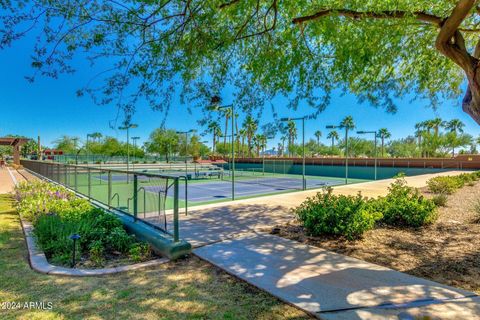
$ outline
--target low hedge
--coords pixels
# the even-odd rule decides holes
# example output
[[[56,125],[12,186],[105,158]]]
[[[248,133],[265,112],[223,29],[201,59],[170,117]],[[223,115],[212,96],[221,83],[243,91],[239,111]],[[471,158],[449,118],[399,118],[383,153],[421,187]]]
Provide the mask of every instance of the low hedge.
[[[470,173],[466,173],[455,176],[440,176],[432,178],[427,181],[427,186],[429,191],[436,194],[451,194],[458,190],[466,185],[472,185],[480,179],[480,171]]]
[[[374,228],[376,222],[382,222],[393,226],[418,227],[433,223],[437,217],[437,207],[433,201],[422,196],[416,188],[409,187],[403,177],[399,177],[391,185],[387,196],[374,199],[363,198],[360,193],[356,196],[332,195],[333,188],[327,188],[313,197],[308,199],[295,209],[296,216],[306,229],[309,234],[316,236],[325,234],[343,236],[350,240],[359,238],[367,231]]]
[[[332,188],[328,188],[324,193],[318,193],[314,198],[309,198],[296,209],[296,214],[310,234],[317,236],[323,234],[342,235],[349,239],[359,238],[364,232],[373,228],[376,221],[382,218],[382,214],[373,209],[371,202],[365,199],[359,194],[356,196],[347,196],[341,195],[337,196],[332,194]]]
[[[388,193],[386,197],[380,197],[372,203],[376,204],[374,207],[383,214],[382,222],[394,226],[420,227],[434,222],[438,216],[435,202],[421,195],[418,189],[408,186],[404,178],[398,178],[390,185]]]
[[[120,255],[127,256],[134,261],[145,259],[150,255],[150,250],[147,244],[140,243],[124,229],[121,220],[117,217],[93,206],[85,199],[76,198],[74,194],[62,187],[43,182],[21,183],[15,190],[17,211],[26,219],[32,221],[34,228],[34,233],[40,246],[51,261],[56,264],[67,265],[71,259],[74,241],[69,238],[73,234],[78,234],[82,237],[78,240],[78,251],[83,258],[91,261],[96,265],[103,265],[107,256],[114,255]]]

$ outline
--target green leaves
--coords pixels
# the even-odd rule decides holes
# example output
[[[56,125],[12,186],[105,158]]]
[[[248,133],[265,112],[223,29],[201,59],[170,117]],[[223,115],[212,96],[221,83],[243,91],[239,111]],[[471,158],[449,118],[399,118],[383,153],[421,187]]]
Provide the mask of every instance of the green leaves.
[[[129,113],[133,113],[139,101],[144,101],[157,110],[166,111],[175,95],[181,95],[191,108],[207,106],[211,96],[220,92],[226,87],[233,88],[234,102],[245,112],[261,111],[265,102],[279,95],[288,97],[291,109],[296,109],[302,101],[312,108],[306,112],[316,115],[325,108],[333,91],[349,92],[358,96],[359,101],[382,107],[391,112],[396,110],[395,99],[408,95],[428,99],[434,107],[444,98],[458,98],[465,76],[457,66],[436,51],[435,42],[439,25],[426,19],[418,19],[420,13],[441,21],[450,14],[457,1],[334,0],[310,1],[303,0],[181,1],[125,1],[120,4],[110,1],[96,0],[79,2],[61,2],[41,1],[22,6],[6,3],[7,10],[0,17],[0,24],[6,29],[0,47],[7,46],[24,35],[21,25],[32,20],[40,23],[34,30],[39,36],[34,52],[32,66],[45,75],[54,77],[63,72],[73,72],[70,62],[78,52],[104,67],[92,73],[95,80],[103,78],[104,86],[83,88],[101,104],[115,103]],[[462,28],[476,29],[478,17],[473,14],[464,21]],[[478,37],[477,32],[469,32],[465,34],[467,48],[473,48]],[[292,24],[294,18],[316,16],[298,24]],[[314,16],[322,10],[331,10],[327,14]]]
[[[358,238],[365,232],[373,228],[377,220],[381,219],[382,214],[372,209],[369,201],[365,199],[359,194],[355,197],[354,196],[332,195],[332,188],[326,188],[323,193],[318,193],[315,197],[309,198],[297,208],[295,210],[296,215],[310,233],[315,236],[327,234],[344,236],[350,240]]]

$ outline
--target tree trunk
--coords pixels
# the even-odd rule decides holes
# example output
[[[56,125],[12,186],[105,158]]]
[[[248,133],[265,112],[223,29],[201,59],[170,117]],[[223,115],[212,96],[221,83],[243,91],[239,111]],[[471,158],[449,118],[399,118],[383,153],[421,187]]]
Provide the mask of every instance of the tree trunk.
[[[384,138],[382,135],[382,141],[381,145],[382,153],[382,158],[384,158]]]
[[[214,131],[213,136],[213,148],[212,152],[215,153],[216,149],[216,134]]]
[[[459,28],[462,23],[476,4],[476,0],[459,0],[449,17],[441,23],[441,28],[436,40],[436,49],[464,70],[468,81],[468,87],[462,103],[462,107],[463,111],[470,115],[479,125],[480,123],[480,74],[478,70],[480,51],[480,42],[477,42],[473,55],[468,52],[466,47],[465,40]]]

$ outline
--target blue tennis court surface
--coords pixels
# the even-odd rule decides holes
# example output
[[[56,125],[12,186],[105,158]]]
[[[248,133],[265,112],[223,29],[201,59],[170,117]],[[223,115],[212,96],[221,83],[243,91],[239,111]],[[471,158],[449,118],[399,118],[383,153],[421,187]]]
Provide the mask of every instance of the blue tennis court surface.
[[[160,172],[162,173],[154,172],[150,172],[160,174],[163,176],[174,177],[185,177],[185,176],[189,179],[205,179],[220,178],[221,174],[220,171],[200,171],[192,172],[179,171],[175,172]],[[113,174],[111,177],[112,182],[124,182],[128,180],[126,174]],[[139,181],[145,181],[155,179],[155,177],[151,177],[139,175],[137,177]],[[106,182],[108,181],[108,175],[97,175],[93,177]],[[129,180],[133,180],[133,175],[131,175]]]
[[[266,179],[244,180],[235,183],[235,194],[236,198],[283,192],[302,189],[302,180],[293,178],[264,178]],[[216,181],[218,182],[198,183],[188,184],[188,202],[207,202],[219,200],[223,200],[231,198],[231,190],[232,186],[231,181]],[[307,179],[307,188],[310,189],[343,184],[342,179],[334,180]],[[153,193],[157,193],[165,189],[161,186],[145,186],[145,191]],[[179,198],[185,200],[185,184],[179,184]],[[172,190],[169,190],[169,195],[171,194]]]

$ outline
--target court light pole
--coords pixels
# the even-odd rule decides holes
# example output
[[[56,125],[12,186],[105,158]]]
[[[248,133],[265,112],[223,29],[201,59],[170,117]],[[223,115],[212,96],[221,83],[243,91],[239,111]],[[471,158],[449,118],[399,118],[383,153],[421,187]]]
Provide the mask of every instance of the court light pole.
[[[133,155],[132,170],[134,170],[134,167],[136,159],[136,149],[137,145],[136,141],[141,138],[137,136],[131,138],[133,141]]]
[[[348,184],[348,141],[348,134],[349,128],[348,126],[340,125],[329,125],[325,127],[328,129],[334,129],[338,128],[341,129],[345,129],[345,143],[346,147],[345,156],[345,184]]]
[[[378,135],[377,131],[357,131],[357,134],[374,134],[374,143],[375,147],[374,156],[375,157],[374,162],[374,168],[375,166],[374,173],[374,180],[377,180],[377,157],[378,159],[377,150],[377,139]]]
[[[139,125],[135,124],[128,123],[124,126],[119,127],[120,130],[126,130],[127,136],[127,171],[129,171],[130,160],[129,157],[129,139],[130,141],[129,134],[129,130],[138,127],[138,126]],[[127,183],[129,183],[129,174],[127,174]]]
[[[305,168],[305,121],[306,117],[299,117],[295,118],[282,118],[279,120],[283,122],[290,121],[297,121],[301,120],[302,122],[302,189],[306,191],[306,187]]]
[[[207,107],[211,110],[216,111],[220,111],[224,109],[231,109],[231,115],[232,113],[231,122],[232,127],[231,132],[232,137],[231,150],[231,160],[232,166],[231,164],[232,178],[232,201],[235,200],[235,145],[234,140],[235,134],[234,130],[235,126],[235,111],[234,104],[220,106],[217,104],[220,100],[220,98],[218,97],[212,97],[212,101],[214,104],[209,107]]]
[[[187,131],[176,131],[176,134],[185,134],[185,140],[186,138],[185,145],[185,160],[184,158],[185,166],[185,174],[188,175],[187,157],[188,151],[188,134],[196,132],[196,130],[195,129],[191,129]]]
[[[89,148],[89,138],[92,137],[93,139],[94,135],[92,132],[92,134],[88,133],[90,134],[87,134],[86,144],[86,148],[85,148],[87,155],[87,164],[88,164]]]

